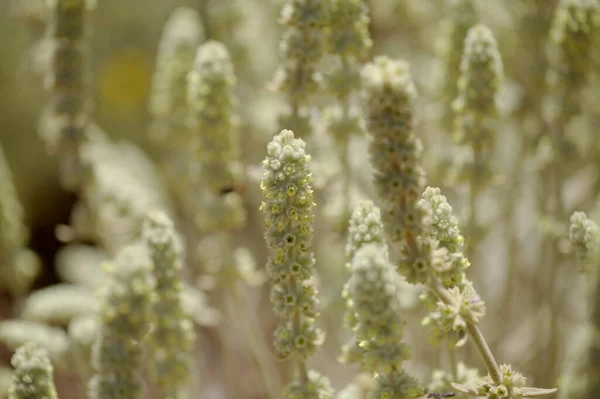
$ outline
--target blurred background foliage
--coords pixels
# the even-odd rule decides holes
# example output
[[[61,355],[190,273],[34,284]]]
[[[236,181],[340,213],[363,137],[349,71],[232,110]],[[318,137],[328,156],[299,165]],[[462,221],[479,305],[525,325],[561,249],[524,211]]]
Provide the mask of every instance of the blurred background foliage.
[[[476,204],[479,224],[483,230],[465,232],[467,243],[474,242],[469,258],[474,266],[468,271],[490,307],[482,328],[499,360],[523,372],[538,385],[554,386],[566,355],[566,340],[584,317],[580,278],[568,261],[553,269],[542,263],[559,261],[543,257],[543,245],[553,245],[557,257],[569,254],[565,215],[576,209],[593,210],[598,184],[598,130],[600,126],[600,77],[596,72],[583,95],[583,115],[568,127],[576,149],[563,160],[575,164],[563,189],[566,212],[557,219],[547,218],[539,182],[544,179],[546,159],[556,159],[544,152],[542,143],[547,39],[557,0],[481,0],[476,3],[476,20],[490,27],[497,39],[506,77],[500,93],[496,146],[489,160],[493,172]],[[93,73],[93,119],[110,138],[133,141],[158,162],[162,151],[148,140],[150,118],[148,107],[157,48],[164,25],[173,9],[183,5],[200,11],[207,39],[224,41],[232,55],[238,80],[237,91],[240,101],[242,158],[249,169],[244,200],[248,216],[247,227],[236,235],[236,241],[250,248],[260,270],[265,263],[267,254],[263,239],[264,223],[259,212],[260,192],[256,176],[268,142],[277,131],[277,117],[282,107],[282,97],[267,90],[279,61],[280,27],[276,24],[282,0],[202,0],[188,1],[100,0],[91,15],[91,62]],[[0,5],[0,136],[31,233],[31,248],[41,256],[43,271],[34,288],[61,283],[55,269],[55,256],[62,244],[56,237],[56,226],[68,223],[76,197],[60,188],[57,159],[49,156],[38,134],[39,117],[48,97],[43,83],[49,57],[44,37],[48,14],[41,0],[4,0]],[[373,55],[383,54],[408,60],[419,94],[417,134],[424,140],[428,184],[441,187],[463,221],[469,219],[468,179],[458,171],[470,154],[452,143],[452,132],[442,121],[451,101],[441,88],[452,77],[445,67],[454,23],[468,16],[452,14],[453,2],[444,0],[369,0]],[[323,315],[319,322],[328,333],[325,348],[311,361],[327,373],[336,388],[344,387],[359,369],[340,365],[336,360],[349,333],[341,328],[343,305],[339,296],[345,279],[343,241],[334,225],[348,221],[336,219],[340,188],[328,180],[340,168],[329,138],[320,124],[314,137],[307,140],[309,153],[314,154],[318,212],[316,250]],[[266,397],[245,351],[237,309],[223,320],[227,337],[207,329],[200,341],[209,346],[225,340],[229,354],[202,378],[240,386],[226,397]],[[427,342],[427,330],[418,324],[425,311],[410,291],[407,295],[408,340],[415,354],[409,367],[422,377],[445,362],[441,352]],[[355,204],[359,198],[373,196],[366,154],[367,136],[351,141],[351,167],[362,192],[352,191],[350,201]],[[275,321],[265,285],[248,289],[254,314],[269,349]],[[74,376],[57,374],[60,397],[82,397],[67,388]],[[463,359],[472,367],[480,367],[480,360],[468,345]],[[2,301],[2,318],[13,317],[11,299],[7,294]],[[329,99],[322,95],[314,101],[316,118]],[[554,312],[565,318],[562,323],[552,322]],[[559,291],[551,281],[565,279]],[[598,40],[593,51],[597,61],[600,55]],[[547,333],[551,328],[557,329],[555,339]],[[238,351],[243,359],[236,363]]]

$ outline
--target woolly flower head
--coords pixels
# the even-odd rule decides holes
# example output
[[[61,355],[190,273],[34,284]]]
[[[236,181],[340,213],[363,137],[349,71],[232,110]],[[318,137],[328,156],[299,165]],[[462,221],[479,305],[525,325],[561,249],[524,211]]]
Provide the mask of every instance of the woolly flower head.
[[[522,399],[524,392],[523,388],[524,388],[526,380],[524,376],[520,373],[512,370],[510,365],[502,364],[504,365],[500,365],[500,373],[501,380],[500,384],[494,384],[489,375],[486,377],[486,381],[477,387],[477,396],[482,396],[488,399]]]
[[[430,212],[428,213],[430,234],[440,241],[440,245],[446,248],[451,252],[459,252],[463,249],[464,238],[461,234],[458,224],[458,218],[453,214],[452,209],[445,196],[442,196],[440,188],[427,187],[422,196],[420,204],[429,208]]]
[[[577,256],[584,262],[586,261],[589,256],[597,251],[598,243],[598,228],[595,222],[587,218],[586,214],[582,212],[574,212],[570,218],[569,237]]]
[[[295,138],[292,131],[283,130],[267,145],[267,156],[263,163],[265,171],[261,184],[264,200],[261,205],[266,227],[265,238],[268,246],[273,252],[267,263],[267,269],[272,285],[271,299],[276,313],[285,320],[275,332],[275,346],[280,357],[284,359],[294,354],[301,359],[305,359],[312,355],[321,344],[324,337],[321,331],[313,326],[316,315],[316,289],[307,281],[314,273],[314,258],[312,250],[313,229],[312,225],[313,217],[312,211],[313,203],[312,175],[308,168],[310,157],[305,151],[305,141]]]
[[[350,219],[348,233],[348,240],[346,245],[345,252],[347,259],[351,260],[356,252],[363,246],[370,243],[375,243],[379,245],[383,248],[387,247],[385,240],[382,222],[381,221],[380,210],[369,200],[365,200],[356,207]]]
[[[437,311],[431,313],[423,322],[424,325],[434,325],[434,329],[432,333],[432,338],[435,343],[439,342],[442,337],[453,331],[460,337],[455,346],[463,346],[466,341],[467,336],[466,332],[467,324],[471,324],[476,325],[485,314],[485,304],[477,294],[471,284],[465,284],[462,288],[454,287],[447,290],[450,299],[450,303],[445,303],[440,300],[437,304]]]
[[[413,251],[408,247],[403,247],[401,253],[401,261],[396,265],[398,273],[405,277],[407,282],[414,284],[426,284],[430,278],[439,278],[444,281],[450,276],[453,269],[451,258],[446,248],[441,248],[438,241],[433,238],[425,236],[418,236],[415,240],[415,247]]]
[[[276,72],[272,85],[273,89],[287,94],[292,103],[304,103],[309,96],[318,90],[320,77],[316,69],[316,64],[324,53],[324,39],[323,30],[327,23],[327,13],[325,0],[287,0],[283,6],[278,23],[284,28],[280,44],[280,50],[282,62]],[[282,115],[280,122],[285,127],[291,127],[304,134],[310,134],[310,130],[299,129],[303,127],[311,127],[306,115],[301,115],[296,112],[291,113]],[[284,125],[285,121],[293,123]]]
[[[588,79],[588,75],[593,66],[593,52],[595,37],[600,29],[600,6],[596,0],[561,0],[558,5],[552,23],[550,36],[551,40],[550,59],[552,67],[549,71],[547,78],[550,86],[559,92],[566,92],[566,98],[561,101],[560,105],[567,114],[576,114],[579,110],[578,92],[585,87]]]
[[[160,126],[155,126],[152,131],[153,137],[159,140],[169,139],[176,140],[176,137],[169,137],[169,124],[183,125],[188,112],[187,105],[187,76],[192,66],[196,49],[204,35],[199,15],[195,10],[184,7],[178,7],[171,14],[163,29],[157,54],[156,69],[152,84],[152,93],[149,105],[150,112]],[[166,122],[166,126],[160,124]]]
[[[173,271],[177,271],[181,269],[181,262],[175,262],[178,257],[182,255],[183,248],[181,240],[177,236],[175,232],[173,223],[165,212],[157,210],[151,210],[146,215],[143,221],[142,228],[142,236],[149,248],[155,263],[159,263],[162,267],[166,260]],[[163,269],[159,272],[165,272]]]
[[[482,141],[485,149],[489,149],[493,144],[491,133],[490,119],[497,115],[497,97],[503,73],[503,66],[496,40],[491,30],[486,25],[478,24],[469,29],[466,39],[460,67],[461,74],[458,83],[458,95],[453,104],[456,117],[456,130],[458,141],[470,143],[477,140]]]
[[[427,234],[430,238],[439,242],[439,247],[447,250],[448,256],[447,263],[437,270],[438,272],[437,276],[443,283],[447,287],[461,284],[464,278],[466,269],[470,266],[470,261],[462,254],[464,240],[458,225],[458,219],[453,215],[452,208],[443,194],[442,196],[440,188],[427,187],[422,196],[419,206],[427,210],[427,216],[424,221],[427,230]]]
[[[305,151],[305,142],[301,139],[294,137],[294,133],[288,130],[284,130],[267,145],[267,157],[263,162],[265,173],[261,183],[261,187],[265,199],[261,205],[261,209],[265,218],[266,229],[265,238],[268,245],[275,252],[275,256],[269,260],[268,271],[272,279],[279,281],[286,280],[293,276],[302,280],[307,280],[313,273],[314,260],[311,252],[313,231],[313,190],[311,185],[313,178],[308,166],[311,157]],[[295,257],[294,262],[289,262],[291,256]]]
[[[230,55],[226,47],[218,41],[210,40],[198,48],[193,67],[188,77],[188,100],[191,111],[191,119],[194,126],[199,131],[198,138],[199,142],[198,157],[202,165],[201,173],[203,178],[214,192],[218,192],[224,181],[231,181],[232,167],[231,162],[238,159],[240,153],[237,128],[240,122],[235,111],[238,101],[234,94],[236,79]]]
[[[287,29],[281,42],[282,53],[285,59],[308,63],[317,62],[323,51],[323,39],[322,30],[327,23],[327,13],[324,0],[288,0],[282,9],[280,16],[279,23]]]
[[[375,170],[375,186],[382,201],[382,219],[390,239],[395,242],[403,241],[408,232],[419,236],[423,212],[416,206],[424,185],[425,174],[420,163],[422,148],[420,140],[413,135],[413,126],[415,122],[414,111],[417,95],[416,89],[412,81],[408,63],[383,57],[377,57],[373,62],[364,66],[361,73],[363,82],[364,107],[367,130],[372,137],[370,147],[371,163]]]
[[[184,288],[181,274],[182,262],[182,250],[172,222],[165,213],[158,211],[151,211],[145,217],[142,233],[154,264],[154,275],[156,279],[156,294],[157,300],[154,305],[154,312],[155,324],[150,333],[150,337],[153,360],[150,368],[151,376],[164,393],[179,397],[190,377],[189,364],[191,351],[193,350],[195,336],[192,322],[184,312],[182,293]]]
[[[410,357],[410,352],[407,346],[400,342],[403,336],[405,322],[400,317],[402,306],[396,292],[398,286],[393,267],[389,262],[381,246],[371,243],[363,246],[359,249],[352,260],[351,277],[344,289],[344,295],[347,299],[348,310],[353,320],[353,331],[360,349],[363,368],[367,371],[389,373],[395,368],[401,368],[402,362]]]
[[[368,8],[364,0],[330,0],[329,11],[329,21],[327,41],[327,47],[331,53],[348,57],[353,57],[357,59],[362,59],[371,48],[373,44],[370,38],[368,28],[370,20],[368,13]]]
[[[57,399],[57,395],[53,380],[53,367],[49,359],[47,350],[34,343],[27,343],[17,349],[11,360],[12,364],[16,369],[8,395],[9,399]]]
[[[154,291],[156,282],[151,273],[152,266],[147,249],[142,244],[131,244],[120,251],[113,262],[105,265],[106,271],[113,276],[112,282],[104,289],[101,310],[104,326],[110,329],[111,333],[121,334],[125,337],[135,340],[141,339],[148,330],[151,317],[151,303],[154,297]]]
[[[143,387],[142,381],[139,375],[143,361],[142,348],[139,343],[149,330],[152,317],[151,308],[155,292],[155,280],[152,274],[152,264],[145,246],[138,243],[123,247],[113,262],[105,267],[114,279],[104,291],[100,314],[101,322],[100,331],[94,344],[91,358],[94,374],[88,385],[89,397],[93,399],[118,398],[125,396],[136,397],[141,394]]]

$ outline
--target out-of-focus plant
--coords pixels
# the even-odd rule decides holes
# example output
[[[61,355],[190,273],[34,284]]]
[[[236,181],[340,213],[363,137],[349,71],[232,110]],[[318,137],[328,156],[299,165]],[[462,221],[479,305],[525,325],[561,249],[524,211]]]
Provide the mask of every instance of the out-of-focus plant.
[[[582,92],[588,83],[593,67],[594,44],[598,41],[598,32],[600,24],[600,6],[596,1],[578,0],[560,0],[556,8],[549,35],[549,68],[546,75],[547,91],[542,115],[547,130],[539,146],[540,152],[545,146],[550,154],[541,166],[544,173],[540,195],[540,205],[548,224],[557,228],[549,227],[546,232],[548,236],[539,267],[550,271],[546,289],[552,294],[551,298],[560,297],[565,288],[556,275],[564,264],[564,256],[554,243],[563,236],[552,233],[564,226],[563,220],[567,218],[571,210],[565,200],[567,180],[582,166],[577,160],[582,159],[577,144],[568,133],[575,119],[581,114]],[[541,373],[551,379],[555,378],[558,371],[558,353],[561,346],[561,335],[558,327],[562,313],[558,304],[552,300],[552,311],[549,330],[550,344]]]
[[[600,383],[597,377],[600,369],[600,363],[598,355],[600,351],[600,269],[598,265],[599,255],[598,251],[599,245],[598,225],[582,212],[575,212],[570,216],[569,237],[581,272],[585,274],[586,287],[582,290],[587,294],[583,297],[588,299],[589,306],[586,313],[586,319],[575,337],[569,341],[569,351],[561,379],[562,388],[558,398],[568,398],[579,399],[595,397],[600,393]]]
[[[467,225],[467,231],[472,238],[472,245],[475,250],[480,239],[482,231],[477,215],[478,199],[480,195],[490,183],[494,173],[492,155],[496,141],[497,121],[497,98],[501,83],[503,71],[503,64],[497,46],[496,40],[491,30],[484,25],[476,25],[468,30],[465,41],[460,67],[460,76],[458,80],[458,93],[452,104],[455,115],[455,126],[456,140],[461,144],[466,144],[470,146],[472,151],[472,159],[466,168],[469,184],[469,215]]]
[[[478,23],[478,18],[477,11],[473,0],[455,0],[448,3],[448,13],[443,25],[443,29],[438,40],[440,56],[444,61],[445,67],[441,97],[444,102],[444,109],[442,119],[442,127],[449,132],[453,130],[455,117],[455,113],[452,106],[452,102],[457,98],[458,94],[457,83],[459,79],[461,67],[462,51],[465,45],[465,40],[469,29]]]
[[[0,145],[0,261],[1,265],[0,272],[0,286],[3,290],[7,290],[20,299],[29,291],[35,279],[41,271],[40,261],[37,255],[26,247],[29,239],[29,232],[24,220],[24,212],[15,188],[11,171],[4,154],[4,150]]]
[[[188,75],[192,67],[197,48],[203,38],[203,31],[199,14],[193,9],[181,7],[173,11],[164,26],[157,53],[155,69],[152,82],[152,89],[148,108],[152,118],[149,135],[154,142],[163,149],[162,158],[168,180],[181,205],[185,205],[186,195],[189,195],[194,156],[193,150],[194,132],[188,125],[189,108],[188,103]]]
[[[153,307],[152,327],[149,334],[152,349],[153,361],[150,365],[150,372],[162,395],[173,398],[187,398],[186,385],[190,383],[191,375],[191,355],[194,348],[195,338],[193,324],[183,308],[183,294],[184,286],[181,273],[182,263],[182,250],[180,241],[176,234],[172,223],[164,213],[156,211],[148,214],[145,218],[142,233],[153,263],[153,273],[156,285],[155,291],[156,297]]]
[[[46,84],[51,96],[40,125],[40,134],[47,146],[50,153],[56,156],[60,159],[62,184],[68,189],[75,190],[81,182],[85,173],[85,169],[80,153],[81,145],[85,140],[91,120],[92,103],[90,89],[90,50],[88,40],[90,25],[88,21],[88,12],[95,7],[95,0],[53,0],[49,3],[52,8],[52,18],[47,32],[52,38],[53,53],[51,67],[46,78]]]
[[[272,82],[272,89],[285,94],[287,110],[279,116],[279,126],[283,129],[290,129],[298,134],[310,136],[313,131],[310,112],[310,99],[318,90],[322,78],[317,69],[317,65],[324,53],[324,30],[328,23],[327,14],[328,10],[326,0],[288,0],[281,10],[279,22],[283,29],[280,45],[281,63]]]
[[[354,341],[344,347],[343,361],[348,362],[360,362],[364,371],[375,376],[376,386],[373,390],[373,398],[398,397],[415,398],[423,395],[424,390],[420,383],[403,369],[403,362],[411,357],[410,349],[402,342],[406,322],[401,317],[402,308],[399,279],[388,259],[388,251],[384,236],[384,229],[379,216],[379,210],[370,202],[364,202],[353,213],[351,223],[355,234],[348,238],[347,253],[350,260],[350,278],[344,289],[344,296],[347,300],[346,326],[354,332]]]
[[[53,367],[48,357],[47,351],[43,348],[34,343],[28,343],[18,348],[12,358],[12,363],[16,370],[9,393],[9,399],[32,399],[37,398],[54,399],[58,398],[53,379]]]
[[[350,188],[352,184],[351,167],[349,156],[349,142],[352,137],[363,132],[360,108],[354,103],[360,87],[360,72],[361,62],[366,59],[372,47],[372,43],[368,29],[370,21],[367,4],[362,0],[345,1],[341,0],[329,0],[328,5],[329,10],[328,15],[329,21],[326,31],[325,50],[335,56],[334,65],[324,74],[324,83],[328,93],[336,98],[336,104],[325,110],[326,124],[328,133],[333,137],[337,150],[340,154],[344,204],[341,219],[345,222],[350,215]]]
[[[152,303],[156,282],[152,272],[152,264],[146,248],[140,244],[135,244],[126,247],[119,253],[113,264],[107,264],[107,269],[114,277],[102,294],[101,317],[98,336],[94,345],[92,355],[93,375],[89,384],[89,396],[94,399],[119,398],[135,398],[140,396],[143,388],[142,374],[143,354],[142,340],[149,330],[152,319]]]

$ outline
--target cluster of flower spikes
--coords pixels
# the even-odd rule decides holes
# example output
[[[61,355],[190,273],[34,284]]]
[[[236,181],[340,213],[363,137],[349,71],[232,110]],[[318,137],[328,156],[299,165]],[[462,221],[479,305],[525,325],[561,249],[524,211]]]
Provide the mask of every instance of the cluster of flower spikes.
[[[36,398],[53,399],[58,398],[53,379],[54,368],[50,362],[47,350],[35,343],[31,342],[18,347],[10,362],[15,369],[12,383],[9,389],[8,399],[32,399]]]
[[[75,189],[83,178],[85,170],[78,152],[81,144],[86,138],[92,104],[89,94],[90,81],[89,58],[89,51],[86,39],[87,11],[95,6],[95,0],[54,0],[50,3],[53,8],[53,20],[48,31],[53,41],[52,67],[46,78],[46,86],[50,90],[52,97],[41,121],[40,134],[45,141],[49,152],[59,156],[61,172],[61,182],[67,189]]]
[[[428,323],[433,324],[435,329],[434,335],[442,336],[451,331],[458,333],[460,339],[454,346],[463,346],[467,336],[466,332],[473,327],[477,328],[479,321],[485,314],[485,305],[474,290],[472,282],[465,278],[464,273],[469,264],[468,260],[462,255],[462,244],[463,240],[458,229],[458,221],[452,215],[452,209],[438,188],[428,187],[424,193],[420,205],[429,212],[425,220],[429,237],[439,243],[441,249],[449,253],[447,267],[453,278],[447,279],[434,275],[427,285],[435,292],[438,299],[436,312],[431,313],[428,319]],[[482,382],[478,383],[475,388],[466,388],[461,384],[451,384],[459,391],[470,396],[485,397],[489,399],[519,399],[527,397],[540,397],[554,394],[557,389],[542,389],[530,387],[525,387],[525,379],[523,375],[512,370],[511,366],[505,364],[495,367],[495,373],[488,363],[489,373]],[[477,382],[472,379],[468,383]],[[451,286],[445,286],[449,282]]]
[[[291,130],[283,130],[267,145],[267,156],[263,163],[265,171],[261,184],[264,199],[260,208],[264,216],[266,225],[265,240],[272,253],[267,264],[267,271],[272,285],[271,298],[275,312],[282,320],[282,324],[276,329],[274,345],[280,358],[284,359],[292,357],[296,360],[300,374],[286,389],[286,397],[293,398],[312,397],[322,399],[332,397],[327,380],[315,372],[306,372],[305,360],[314,354],[323,341],[323,333],[313,325],[318,315],[316,311],[316,290],[308,280],[313,276],[315,259],[312,251],[313,229],[313,202],[312,174],[309,170],[310,155],[306,154],[304,140],[295,137]],[[313,396],[300,396],[303,392]]]
[[[451,129],[454,121],[454,113],[451,106],[451,102],[457,97],[457,84],[460,74],[460,66],[465,39],[470,28],[477,23],[478,17],[473,0],[455,0],[449,3],[448,23],[447,30],[443,37],[444,42],[442,52],[445,63],[444,86],[443,88],[445,103],[450,105],[445,110],[443,118],[443,126],[447,129]]]
[[[494,125],[497,112],[497,104],[496,100],[503,71],[503,66],[495,37],[490,29],[484,25],[478,24],[469,29],[465,41],[460,68],[460,75],[457,86],[458,94],[452,105],[455,115],[455,138],[458,143],[472,146],[473,150],[481,154],[486,154],[494,148]],[[483,164],[472,166],[480,170],[488,168],[486,158]]]
[[[425,175],[420,164],[421,144],[413,132],[416,92],[406,63],[380,57],[363,68],[366,119],[368,130],[373,138],[370,146],[371,162],[375,170],[375,184],[382,203],[382,219],[388,235],[392,242],[401,244],[401,258],[397,265],[397,271],[411,284],[441,284],[450,289],[449,303],[437,302],[439,315],[436,319],[441,333],[454,330],[463,338],[467,322],[477,322],[484,312],[484,305],[477,297],[469,284],[459,285],[464,279],[464,271],[469,264],[460,251],[462,240],[458,232],[457,223],[447,211],[452,209],[435,201],[428,206],[428,201],[420,201]],[[434,197],[430,194],[425,199]]]
[[[342,361],[347,363],[360,362],[363,370],[376,376],[377,384],[373,398],[415,398],[423,395],[423,388],[417,380],[406,373],[402,366],[403,362],[411,357],[410,350],[402,341],[405,323],[400,316],[401,312],[401,303],[397,293],[399,277],[388,259],[388,252],[379,210],[371,201],[364,201],[354,210],[350,222],[350,232],[345,252],[350,260],[351,277],[344,287],[343,295],[346,300],[347,311],[345,317],[346,326],[354,332],[354,340],[343,348]]]
[[[152,264],[145,246],[140,243],[127,246],[121,250],[113,262],[106,265],[107,272],[111,274],[112,279],[108,286],[104,287],[100,312],[100,331],[92,350],[92,365],[94,372],[89,384],[89,397],[93,399],[115,399],[125,397],[139,397],[142,391],[143,383],[140,375],[143,361],[143,350],[140,342],[148,331],[152,317],[152,304],[155,293],[155,280],[152,274]]]
[[[594,42],[597,46],[600,27],[600,6],[596,0],[560,0],[555,12],[551,27],[550,38],[551,44],[550,63],[551,67],[547,75],[547,81],[552,98],[552,102],[550,119],[565,124],[574,116],[579,113],[581,105],[581,91],[587,86],[590,73],[594,67]]]
[[[317,64],[324,53],[325,49],[323,32],[328,22],[326,0],[288,0],[283,6],[280,16],[279,23],[284,29],[280,45],[280,50],[282,62],[277,71],[273,83],[274,89],[287,95],[290,109],[279,117],[279,127],[306,134],[310,134],[312,129],[308,107],[308,98],[319,89],[321,79],[317,71]]]
[[[150,254],[154,266],[153,271],[156,281],[156,300],[154,304],[154,323],[149,335],[152,350],[151,375],[163,394],[171,398],[185,398],[186,385],[191,379],[190,368],[191,354],[194,348],[195,336],[193,324],[184,311],[182,301],[182,293],[184,289],[182,277],[182,265],[183,249],[180,241],[176,234],[173,224],[166,214],[160,211],[150,211],[144,220],[142,231],[142,235]]]
[[[360,72],[361,62],[368,54],[373,45],[368,29],[370,19],[368,15],[368,8],[364,0],[331,0],[329,4],[329,23],[327,27],[325,40],[327,52],[336,56],[334,67],[324,75],[325,86],[329,94],[339,99],[341,102],[325,110],[325,116],[327,120],[328,131],[336,141],[342,143],[347,141],[349,135],[362,132],[359,114],[352,112],[348,103],[352,94],[360,89]]]
[[[443,267],[435,271],[433,277],[447,291],[449,302],[441,301],[429,292],[422,294],[421,299],[427,304],[430,309],[434,309],[422,323],[433,326],[431,338],[434,342],[438,343],[452,331],[457,334],[457,340],[453,340],[456,346],[462,346],[466,341],[467,336],[466,332],[467,322],[476,326],[485,314],[485,304],[478,296],[473,287],[472,283],[466,277],[465,273],[470,263],[463,253],[463,245],[464,239],[458,227],[458,219],[452,214],[452,208],[442,194],[439,188],[426,187],[419,205],[428,211],[425,220],[427,227],[427,233],[431,240],[437,241],[440,249],[446,251],[446,260]]]
[[[397,265],[398,272],[410,283],[427,283],[431,270],[444,267],[447,253],[439,250],[437,243],[423,234],[423,221],[427,211],[419,206],[419,199],[425,183],[425,173],[421,164],[422,143],[412,130],[415,122],[414,110],[417,97],[417,93],[410,74],[409,65],[403,61],[393,60],[386,57],[376,57],[374,61],[364,66],[361,72],[363,83],[364,107],[367,130],[372,137],[369,148],[371,163],[374,168],[374,184],[381,202],[382,220],[387,234],[392,242],[400,245],[403,257]]]
[[[239,193],[228,189],[239,183],[243,177],[243,170],[239,161],[240,153],[238,131],[239,119],[235,112],[238,101],[234,93],[236,78],[229,52],[223,44],[217,41],[210,40],[199,47],[193,68],[189,75],[188,88],[188,100],[190,108],[190,119],[196,133],[197,144],[195,150],[199,166],[198,177],[202,206],[195,218],[202,231],[208,231],[241,227],[246,222],[246,214]]]
[[[186,120],[189,114],[187,98],[188,92],[188,75],[192,67],[197,49],[204,35],[199,14],[195,10],[184,7],[178,7],[171,14],[163,29],[156,57],[156,67],[152,82],[152,87],[149,105],[149,111],[153,119],[150,131],[150,138],[162,146],[167,145],[175,151],[190,150],[192,138],[191,130],[186,128]]]

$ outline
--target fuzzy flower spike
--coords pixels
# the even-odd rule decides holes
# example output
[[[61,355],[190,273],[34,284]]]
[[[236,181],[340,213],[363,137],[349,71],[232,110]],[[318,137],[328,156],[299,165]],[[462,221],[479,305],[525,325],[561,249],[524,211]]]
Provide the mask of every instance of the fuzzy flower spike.
[[[88,12],[95,7],[95,0],[51,0],[47,3],[53,10],[53,21],[47,33],[53,42],[52,66],[46,78],[46,85],[52,96],[43,116],[40,127],[40,135],[45,142],[49,153],[59,156],[61,182],[66,189],[73,190],[77,188],[84,176],[85,170],[79,149],[86,139],[88,127],[91,121],[92,102],[90,94],[91,79],[90,74],[88,36]]]
[[[354,332],[354,341],[344,347],[342,360],[347,363],[360,362],[364,371],[375,375],[376,387],[373,398],[397,398],[406,399],[420,397],[424,392],[423,388],[417,380],[406,373],[403,367],[403,362],[411,357],[410,349],[402,342],[405,322],[400,316],[402,306],[398,291],[400,278],[389,261],[379,210],[371,201],[365,201],[356,208],[350,220],[350,233],[346,252],[351,261],[351,277],[345,286],[343,295],[347,301],[346,324]]]
[[[436,241],[423,236],[426,210],[419,206],[419,198],[425,184],[425,173],[421,165],[422,144],[419,138],[415,136],[413,129],[415,122],[415,106],[417,98],[417,92],[411,77],[409,66],[406,62],[378,56],[373,62],[366,65],[362,71],[365,116],[368,131],[372,137],[369,149],[374,172],[374,183],[381,201],[381,211],[382,219],[387,235],[392,242],[400,246],[403,258],[397,264],[398,273],[404,276],[409,283],[426,283],[432,271],[439,269],[448,253],[439,249]]]
[[[309,112],[309,97],[319,90],[320,77],[317,72],[317,64],[324,52],[324,28],[327,23],[327,10],[325,0],[287,0],[282,9],[280,16],[279,23],[284,29],[280,44],[280,50],[282,62],[274,78],[273,89],[286,94],[289,108],[279,119],[280,126],[310,135],[312,130]]]
[[[187,385],[191,379],[190,369],[191,355],[194,348],[195,336],[192,322],[184,312],[182,300],[182,293],[184,288],[182,278],[182,260],[183,252],[181,244],[175,232],[173,224],[166,214],[160,211],[150,211],[143,222],[142,235],[147,246],[154,266],[153,270],[156,281],[156,301],[154,305],[154,326],[149,335],[152,351],[151,376],[166,397],[177,399],[183,399],[187,397],[185,390]]]
[[[313,229],[313,177],[309,169],[310,155],[306,154],[304,141],[295,137],[291,130],[283,130],[267,145],[267,156],[263,163],[265,171],[261,184],[264,200],[261,205],[266,227],[265,240],[272,253],[268,261],[267,270],[272,284],[271,297],[275,313],[282,319],[282,323],[275,333],[275,346],[278,355],[281,359],[292,358],[295,362],[297,371],[293,381],[286,388],[286,398],[293,399],[315,398],[322,399],[332,398],[332,393],[327,378],[307,369],[306,360],[315,353],[323,341],[323,333],[313,325],[317,316],[316,305],[316,288],[308,281],[314,274],[315,259],[312,251]]]
[[[550,68],[546,78],[550,92],[549,121],[563,125],[569,122],[571,118],[579,114],[581,108],[582,90],[587,86],[590,75],[594,67],[594,43],[600,29],[600,6],[596,0],[560,0],[553,18],[550,35]]]
[[[92,364],[94,374],[89,384],[89,398],[94,399],[132,399],[141,397],[143,386],[141,375],[143,359],[141,341],[150,328],[152,303],[155,285],[151,264],[146,247],[140,244],[132,244],[122,249],[112,263],[105,266],[113,278],[110,284],[104,289],[100,313],[101,324],[99,334],[92,351]]]
[[[364,0],[330,0],[329,9],[329,17],[330,25],[327,29],[326,42],[328,52],[336,57],[336,62],[334,66],[325,76],[325,83],[328,93],[339,100],[337,104],[326,111],[328,130],[342,151],[347,151],[346,145],[351,135],[363,133],[360,118],[350,102],[352,95],[360,89],[360,73],[361,61],[365,59],[373,45],[368,29],[370,19],[368,15],[368,8]]]
[[[474,2],[473,0],[454,0],[448,2],[449,5],[447,25],[442,39],[441,40],[442,46],[441,50],[445,65],[445,70],[442,96],[444,100],[445,106],[442,123],[444,128],[450,130],[453,124],[454,117],[454,113],[451,106],[452,102],[457,96],[457,83],[460,73],[461,55],[467,33],[470,28],[477,23],[478,17]]]
[[[237,81],[229,52],[221,42],[210,40],[198,48],[194,65],[188,76],[188,100],[190,108],[190,121],[196,133],[195,156],[199,169],[196,177],[199,191],[193,200],[197,204],[199,196],[202,206],[196,208],[195,218],[199,229],[205,233],[240,228],[246,223],[246,216],[241,197],[237,191],[230,189],[243,180],[243,168],[239,159],[241,152],[238,133],[239,119],[236,111],[238,100],[234,92]]]
[[[153,123],[150,131],[151,137],[157,144],[166,145],[175,149],[183,150],[189,148],[191,139],[190,130],[185,128],[185,121],[188,114],[187,95],[187,76],[192,67],[196,50],[204,35],[199,15],[195,10],[183,7],[179,7],[173,11],[163,29],[157,53],[156,69],[153,77],[151,97],[149,103],[149,111],[153,118]]]
[[[148,107],[152,119],[149,131],[149,137],[157,147],[161,149],[161,156],[166,174],[172,189],[181,202],[185,199],[189,189],[192,170],[194,166],[193,151],[193,143],[195,139],[195,131],[186,124],[189,113],[189,107],[187,99],[188,91],[188,75],[192,67],[197,48],[204,36],[200,16],[197,11],[186,7],[178,7],[171,14],[163,29],[157,51],[155,71],[152,80],[152,85]]]
[[[478,24],[469,29],[466,38],[460,66],[460,75],[457,86],[458,94],[452,105],[455,115],[454,127],[457,143],[471,146],[473,158],[468,175],[471,176],[471,200],[475,202],[475,195],[485,187],[485,182],[490,180],[492,174],[489,164],[489,159],[495,144],[495,128],[497,113],[497,100],[503,73],[503,65],[494,34],[486,25]],[[471,216],[470,224],[475,223],[475,215]],[[472,226],[470,233],[474,236],[474,231]]]

